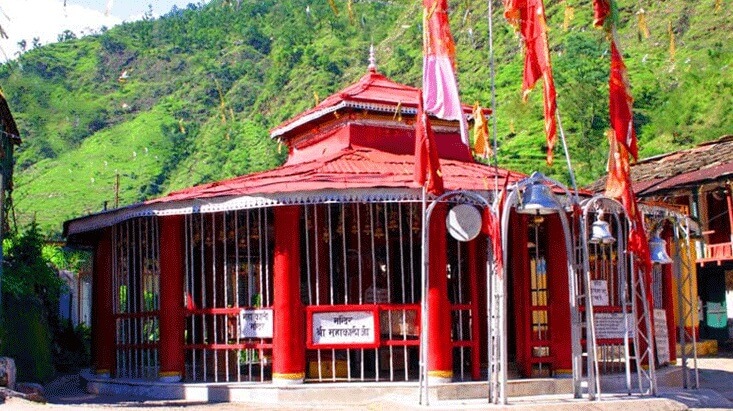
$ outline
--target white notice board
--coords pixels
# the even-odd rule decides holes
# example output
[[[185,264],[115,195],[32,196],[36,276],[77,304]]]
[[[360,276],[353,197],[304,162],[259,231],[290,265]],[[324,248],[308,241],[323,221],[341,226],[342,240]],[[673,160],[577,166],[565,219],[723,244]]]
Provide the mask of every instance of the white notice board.
[[[240,320],[239,324],[240,328],[240,338],[273,338],[273,309],[242,309],[240,312]]]
[[[591,297],[593,306],[608,306],[609,304],[608,282],[605,280],[591,280],[590,283],[591,293]]]
[[[623,339],[625,331],[624,324],[624,317],[626,318],[628,326],[628,338],[634,338],[635,332],[633,317],[630,313],[625,314],[620,312],[618,313],[594,313],[596,338],[601,339]]]
[[[654,309],[654,318],[655,344],[657,352],[657,357],[660,364],[670,363],[670,354],[669,337],[667,325],[666,312],[664,309]]]
[[[326,347],[331,348],[355,345],[373,345],[378,343],[377,337],[376,318],[375,311],[371,310],[367,311],[345,311],[313,312],[311,319],[311,328],[310,332],[311,336],[310,346],[314,348]]]

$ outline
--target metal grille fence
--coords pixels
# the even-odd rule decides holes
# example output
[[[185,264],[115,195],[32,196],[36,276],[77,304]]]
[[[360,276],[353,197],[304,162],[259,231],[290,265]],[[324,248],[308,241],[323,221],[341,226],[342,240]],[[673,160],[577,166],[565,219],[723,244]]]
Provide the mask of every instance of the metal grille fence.
[[[160,280],[158,235],[159,237],[158,220],[154,217],[145,217],[126,221],[114,226],[113,243],[115,257],[113,261],[113,300],[116,325],[116,376],[124,378],[140,378],[153,379],[158,377],[159,365],[158,351],[159,345],[159,300]]]
[[[452,305],[452,336],[454,351],[454,379],[463,381],[478,377],[477,373],[472,373],[474,363],[479,359],[473,355],[478,348],[478,329],[479,323],[477,307],[474,300],[477,299],[477,293],[479,285],[476,278],[470,278],[477,272],[469,270],[468,248],[467,243],[458,241],[449,236],[447,245],[448,255],[448,264],[446,268],[448,279],[448,286],[449,300]]]
[[[186,314],[186,379],[192,381],[263,381],[271,379],[272,338],[251,338],[242,329],[241,310],[270,312],[273,295],[272,272],[273,246],[271,209],[254,209],[217,213],[188,215],[185,221],[186,273],[185,278]]]
[[[302,270],[303,298],[306,305],[314,307],[333,306],[378,306],[380,336],[377,348],[309,349],[306,356],[306,379],[314,381],[404,381],[417,379],[419,368],[419,336],[421,288],[420,284],[422,212],[420,203],[371,203],[308,205],[304,208],[302,230]],[[465,245],[451,239],[448,243],[448,256],[446,274],[449,278],[449,298],[452,306],[454,358],[456,379],[469,379],[470,351],[477,348],[476,311],[471,304],[471,286],[467,270]]]
[[[375,348],[308,349],[306,353],[306,379],[313,381],[404,381],[417,379],[419,369],[420,301],[422,212],[420,202],[349,203],[304,205],[299,226],[301,242],[301,298],[306,306],[323,308],[330,306],[365,308],[376,307],[375,318],[381,331]],[[272,374],[272,333],[254,334],[244,328],[246,315],[272,315],[274,242],[272,208],[186,215],[184,224],[185,361],[185,381],[211,382],[270,381]],[[117,376],[128,378],[157,378],[159,370],[159,310],[160,272],[159,225],[157,217],[144,217],[120,223],[114,227],[114,272]],[[478,321],[476,271],[476,262],[468,264],[468,245],[449,238],[447,244],[448,297],[451,305],[455,379],[476,378],[472,364],[478,362]]]
[[[306,286],[304,298],[306,305],[314,306],[331,305],[378,305],[381,334],[379,348],[357,349],[322,349],[308,350],[306,358],[307,363],[306,378],[319,381],[356,380],[405,380],[417,378],[420,286],[420,247],[421,213],[419,205],[407,203],[371,203],[365,204],[307,205],[304,211],[302,269],[301,283]]]

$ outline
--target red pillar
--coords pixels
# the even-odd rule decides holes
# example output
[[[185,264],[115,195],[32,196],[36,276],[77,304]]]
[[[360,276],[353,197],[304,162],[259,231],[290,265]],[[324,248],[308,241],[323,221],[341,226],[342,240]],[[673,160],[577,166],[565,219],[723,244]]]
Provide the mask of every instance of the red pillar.
[[[273,370],[272,377],[273,383],[280,384],[302,383],[305,376],[305,316],[300,294],[300,237],[299,222],[301,209],[297,206],[286,206],[274,208],[274,236],[275,240],[274,255],[274,297],[273,301],[274,317],[274,332],[272,345],[273,353]]]
[[[159,378],[164,381],[173,382],[180,381],[183,377],[185,367],[184,346],[185,323],[184,306],[184,290],[183,281],[185,268],[184,241],[184,216],[168,216],[160,218],[160,307],[159,322],[160,340],[159,347],[160,365]]]
[[[478,238],[467,243],[467,253],[469,282],[471,307],[471,317],[474,319],[480,319],[479,310],[479,288],[483,285],[485,290],[485,283],[479,281],[479,277],[477,267],[477,246]],[[472,366],[471,370],[472,380],[480,380],[480,368],[481,364],[480,357],[480,350],[479,346],[480,342],[479,336],[480,332],[480,322],[475,320],[470,323],[472,328],[471,333],[472,338],[471,357]],[[484,240],[485,236],[478,236],[479,239]]]
[[[514,333],[516,344],[516,359],[517,365],[522,375],[528,377],[532,375],[532,346],[531,313],[532,305],[530,291],[530,257],[528,247],[528,215],[512,212],[510,219],[509,244],[509,261],[504,262],[508,268],[505,274],[507,281],[511,282],[511,299],[508,294],[508,309],[512,314],[512,320],[508,323],[509,341],[511,341]]]
[[[453,376],[452,355],[451,321],[452,317],[450,304],[447,291],[446,254],[446,218],[447,212],[445,204],[438,204],[431,214],[429,233],[429,278],[428,301],[428,351],[427,355],[428,379],[434,382],[450,382]]]
[[[569,303],[570,299],[569,286],[567,253],[565,245],[562,223],[559,215],[547,216],[547,277],[550,309],[549,316],[549,324],[552,343],[550,355],[554,357],[553,364],[553,372],[557,374],[572,374],[572,343],[571,338],[572,332],[571,315]]]
[[[93,338],[93,368],[96,375],[109,377],[113,376],[115,371],[115,321],[113,309],[113,274],[112,265],[113,257],[112,236],[112,229],[107,228],[102,230],[101,234],[95,249],[93,265],[93,317],[92,322]]]

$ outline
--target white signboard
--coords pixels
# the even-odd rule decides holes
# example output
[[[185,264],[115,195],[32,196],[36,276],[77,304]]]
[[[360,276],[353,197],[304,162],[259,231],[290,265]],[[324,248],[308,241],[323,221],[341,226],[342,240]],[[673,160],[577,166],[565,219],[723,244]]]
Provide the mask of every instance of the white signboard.
[[[623,313],[594,313],[596,338],[603,339],[623,339],[625,330],[624,327],[624,317],[626,317],[629,333],[627,338],[631,338],[635,335],[635,331],[633,317],[630,313],[626,315]]]
[[[244,309],[240,311],[240,320],[239,324],[240,328],[240,338],[273,338],[273,309]]]
[[[654,316],[655,344],[657,352],[657,357],[660,364],[670,363],[670,351],[667,326],[666,311],[663,309],[654,309]]]
[[[376,340],[374,311],[339,311],[335,312],[314,312],[312,315],[312,345],[339,345],[362,344],[375,344]]]
[[[590,283],[592,304],[595,306],[605,306],[609,305],[609,300],[608,285],[606,280],[591,280]]]

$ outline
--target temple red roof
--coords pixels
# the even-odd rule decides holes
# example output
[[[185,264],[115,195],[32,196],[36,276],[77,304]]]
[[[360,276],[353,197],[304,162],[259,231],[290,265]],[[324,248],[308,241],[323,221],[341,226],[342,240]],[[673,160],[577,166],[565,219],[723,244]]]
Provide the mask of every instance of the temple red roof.
[[[282,166],[272,170],[250,174],[222,181],[201,185],[170,193],[166,196],[148,201],[144,204],[150,204],[225,196],[232,196],[310,191],[331,189],[376,188],[420,188],[413,180],[414,155],[395,154],[367,148],[360,147],[342,150],[331,155],[305,162]],[[498,177],[501,185],[508,174],[510,184],[525,177],[522,173],[508,171],[479,163],[471,163],[441,158],[441,165],[446,190],[471,190],[486,191],[494,189],[494,176]]]
[[[415,201],[420,199],[420,186],[414,182],[414,121],[418,100],[418,89],[391,81],[371,68],[358,82],[327,98],[316,107],[301,114],[273,129],[271,136],[285,141],[289,148],[289,157],[285,164],[274,169],[196,186],[173,192],[165,196],[125,207],[67,221],[64,227],[65,234],[82,233],[110,225],[133,217],[233,210],[255,206],[333,201]],[[461,141],[457,123],[442,121],[433,126],[446,190],[467,190],[484,192],[490,197],[497,181],[501,185],[508,176],[509,184],[522,179],[526,175],[475,162],[468,149]],[[464,105],[464,111],[470,112],[471,108]],[[390,112],[402,115],[383,115]]]
[[[418,88],[394,82],[375,70],[369,70],[359,81],[328,97],[315,107],[300,114],[284,122],[271,130],[271,138],[286,138],[291,135],[292,131],[303,125],[317,120],[329,114],[344,108],[368,109],[372,111],[396,112],[400,111],[405,114],[415,114],[418,103]],[[471,107],[464,105],[464,112],[471,114]],[[484,114],[489,114],[491,110],[485,109]]]

